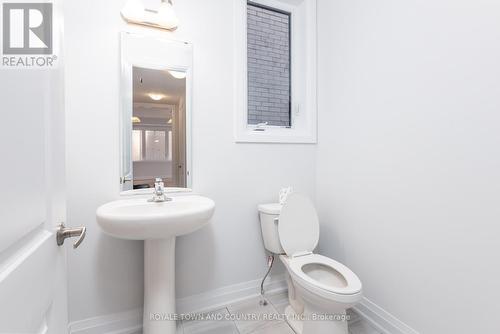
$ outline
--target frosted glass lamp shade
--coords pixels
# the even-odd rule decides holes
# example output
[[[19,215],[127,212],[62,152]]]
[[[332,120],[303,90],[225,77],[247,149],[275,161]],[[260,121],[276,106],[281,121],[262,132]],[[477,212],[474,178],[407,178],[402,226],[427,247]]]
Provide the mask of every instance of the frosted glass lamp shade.
[[[145,9],[142,0],[128,0],[127,2],[121,11],[122,16],[127,19],[139,22],[143,21],[145,13]]]
[[[170,3],[165,1],[166,2],[162,2],[158,10],[157,23],[162,27],[166,29],[174,29],[178,26],[179,22],[179,21],[175,12],[171,4]]]

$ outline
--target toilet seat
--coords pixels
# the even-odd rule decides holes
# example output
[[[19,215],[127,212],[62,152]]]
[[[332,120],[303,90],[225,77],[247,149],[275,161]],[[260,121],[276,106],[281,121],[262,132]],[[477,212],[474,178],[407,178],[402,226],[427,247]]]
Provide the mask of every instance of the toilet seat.
[[[279,239],[282,246],[287,255],[291,257],[298,254],[311,253],[317,245],[319,240],[319,220],[315,209],[310,199],[305,196],[298,193],[291,193],[287,198],[280,211],[278,226]]]
[[[319,220],[315,209],[311,201],[306,197],[297,193],[291,193],[281,208],[278,224],[278,231],[280,242],[286,254],[281,257],[294,281],[308,291],[329,300],[348,303],[359,299],[362,289],[361,281],[351,270],[341,263],[322,255],[312,253],[319,240]]]
[[[312,290],[321,291],[338,295],[354,295],[360,293],[362,289],[362,284],[358,277],[348,268],[344,265],[330,258],[317,254],[311,254],[287,259],[290,273],[298,282]],[[312,268],[312,271],[307,270]]]

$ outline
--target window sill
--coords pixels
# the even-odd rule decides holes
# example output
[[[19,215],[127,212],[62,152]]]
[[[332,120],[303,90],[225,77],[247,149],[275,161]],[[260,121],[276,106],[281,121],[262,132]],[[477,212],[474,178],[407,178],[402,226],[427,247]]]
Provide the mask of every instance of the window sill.
[[[133,160],[133,163],[153,163],[168,162],[172,162],[172,159],[165,159],[161,160],[159,159],[157,160]]]
[[[259,131],[249,130],[241,131],[235,134],[235,143],[270,143],[293,144],[316,144],[317,142],[316,134],[300,133],[291,129],[277,129],[275,130],[271,130]]]

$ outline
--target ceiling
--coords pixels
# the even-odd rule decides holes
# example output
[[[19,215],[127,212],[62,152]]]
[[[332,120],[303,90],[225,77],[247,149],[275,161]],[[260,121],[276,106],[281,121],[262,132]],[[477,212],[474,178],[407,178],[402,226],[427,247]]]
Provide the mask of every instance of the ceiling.
[[[133,67],[133,103],[141,103],[172,104],[177,104],[180,98],[185,96],[185,91],[186,79],[176,79],[166,70],[159,70],[136,67]],[[156,94],[160,94],[164,96],[161,100],[157,101],[153,100],[149,95],[151,93]]]
[[[150,123],[151,120],[158,119],[153,122],[166,122],[172,117],[174,109],[172,105],[167,104],[149,103],[134,103],[133,108],[133,116],[139,117],[142,120]]]

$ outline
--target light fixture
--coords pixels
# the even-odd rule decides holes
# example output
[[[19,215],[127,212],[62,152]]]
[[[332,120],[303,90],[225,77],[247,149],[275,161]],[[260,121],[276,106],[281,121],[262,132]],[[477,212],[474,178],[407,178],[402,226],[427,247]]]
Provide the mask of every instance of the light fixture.
[[[175,29],[178,25],[179,21],[175,12],[172,5],[171,0],[162,0],[162,1],[158,10],[157,15],[158,19],[157,23],[162,27],[170,30]]]
[[[142,0],[128,0],[121,12],[123,19],[130,23],[138,24],[158,28],[169,30],[173,30],[177,28],[179,23],[179,20],[173,8],[172,1],[170,0],[162,0],[158,10],[146,9],[143,4]]]
[[[145,9],[142,0],[128,0],[127,2],[121,11],[122,16],[128,21],[141,22],[144,20]]]
[[[168,71],[174,78],[179,79],[185,79],[186,77],[186,72],[182,71],[170,70]]]
[[[155,101],[159,101],[163,99],[165,96],[161,94],[149,93],[148,95],[151,99]]]
[[[141,121],[141,119],[139,117],[135,116],[133,116],[132,119],[132,123],[140,123]]]
[[[170,118],[167,123],[168,124],[172,124],[172,118]]]

